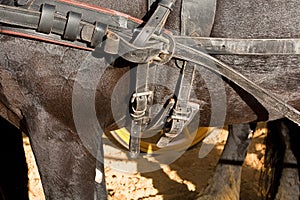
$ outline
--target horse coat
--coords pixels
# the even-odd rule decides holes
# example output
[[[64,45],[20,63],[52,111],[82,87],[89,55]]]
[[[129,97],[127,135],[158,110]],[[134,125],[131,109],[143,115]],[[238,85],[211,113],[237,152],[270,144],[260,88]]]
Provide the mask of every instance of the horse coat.
[[[97,58],[90,56],[90,52],[5,35],[1,35],[0,74],[0,99],[5,108],[14,113],[30,135],[35,153],[42,171],[42,177],[46,182],[46,195],[52,197],[56,191],[56,197],[61,197],[66,195],[70,197],[91,197],[93,193],[90,188],[94,187],[93,181],[95,160],[83,146],[77,135],[73,117],[72,98],[74,94],[73,86],[79,72],[86,71],[93,75],[82,80],[91,82],[81,86],[86,93],[80,93],[77,105],[84,104],[85,99],[93,98],[88,91],[95,90],[95,106],[97,117],[102,129],[106,131],[115,127],[115,122],[122,118],[127,113],[129,84],[124,74],[130,70],[130,64],[125,62],[110,65],[105,58]],[[297,38],[299,33],[298,27],[300,4],[296,1],[279,2],[275,1],[268,2],[230,1],[218,1],[214,25],[211,37],[240,38]],[[212,125],[221,126],[225,124],[245,123],[253,121],[276,119],[283,117],[281,113],[276,112],[270,107],[266,108],[250,95],[229,80],[223,79],[205,68],[201,68],[197,72],[193,85],[193,101],[199,104],[201,109],[199,121],[199,125]],[[254,82],[282,99],[290,105],[299,110],[299,56],[215,56]],[[158,104],[163,104],[175,88],[179,72],[174,63],[170,63],[170,67],[158,68],[156,75],[157,86],[155,98]],[[84,1],[90,3],[127,13],[137,18],[141,18],[145,15],[147,8],[146,2],[117,0],[113,2],[107,1],[92,2]],[[179,32],[180,20],[180,0],[166,23],[168,29]],[[224,116],[224,121],[220,121],[214,116]],[[84,188],[78,189],[83,181],[87,183]],[[79,111],[85,111],[86,107],[78,107]],[[82,172],[83,168],[87,169],[85,175],[77,172]],[[92,140],[98,136],[86,136]],[[62,187],[71,189],[62,192]],[[123,121],[119,126],[126,125]],[[12,114],[6,114],[7,119]],[[55,172],[57,176],[51,177]],[[90,142],[97,146],[96,142]]]

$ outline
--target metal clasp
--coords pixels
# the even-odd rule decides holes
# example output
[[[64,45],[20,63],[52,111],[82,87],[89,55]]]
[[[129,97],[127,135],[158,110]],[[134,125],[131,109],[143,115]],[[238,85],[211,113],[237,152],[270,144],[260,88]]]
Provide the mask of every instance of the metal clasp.
[[[145,114],[148,108],[148,102],[150,102],[153,97],[153,92],[151,91],[147,91],[145,92],[139,92],[135,93],[132,95],[130,103],[131,103],[131,116],[136,120],[137,120],[143,117]]]

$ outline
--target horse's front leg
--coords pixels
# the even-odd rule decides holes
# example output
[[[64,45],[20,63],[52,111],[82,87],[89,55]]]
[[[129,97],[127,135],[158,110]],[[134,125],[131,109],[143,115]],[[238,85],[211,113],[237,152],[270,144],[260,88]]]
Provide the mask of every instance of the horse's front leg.
[[[73,130],[56,119],[49,114],[41,107],[36,107],[27,112],[24,112],[26,119],[31,143],[41,177],[43,187],[46,199],[64,199],[77,200],[106,199],[105,185],[103,167],[103,163],[98,163],[98,168],[103,170],[101,172],[102,177],[95,182],[96,170],[96,158],[85,147],[77,134]],[[102,192],[102,194],[97,194],[96,190]]]
[[[250,124],[239,124],[235,125],[230,125],[228,130],[229,134],[223,151],[216,169],[215,173],[213,177],[210,181],[208,186],[200,196],[198,200],[222,199],[235,200],[239,200],[241,177],[242,165],[246,156],[248,147],[251,141],[252,132],[255,128],[250,126]]]

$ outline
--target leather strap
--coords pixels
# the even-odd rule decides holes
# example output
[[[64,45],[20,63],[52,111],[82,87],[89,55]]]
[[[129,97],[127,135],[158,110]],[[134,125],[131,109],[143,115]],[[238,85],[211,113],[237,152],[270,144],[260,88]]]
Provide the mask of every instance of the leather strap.
[[[166,123],[165,122],[164,134],[157,143],[158,147],[162,148],[166,146],[174,139],[183,132],[183,130],[191,121],[199,110],[199,105],[194,103],[189,102],[190,98],[190,94],[193,84],[196,67],[195,63],[191,63],[183,61],[179,61],[182,63],[181,74],[178,80],[179,80],[178,86],[175,92],[175,104],[171,111]],[[181,11],[181,36],[190,36],[192,35],[197,36],[209,36],[213,25],[216,7],[216,0],[182,0]]]
[[[136,158],[140,151],[140,141],[141,133],[146,124],[149,123],[149,110],[148,106],[151,102],[153,98],[153,91],[149,91],[149,78],[154,76],[149,76],[150,62],[147,63],[139,64],[136,69],[136,75],[135,92],[132,97],[131,103],[132,107],[132,114],[133,119],[131,125],[129,148],[130,158]],[[156,9],[147,22],[143,27],[138,33],[132,44],[138,46],[144,46],[150,39],[154,33],[159,35],[174,4],[176,0],[161,0],[158,5]]]
[[[180,43],[194,48],[198,50],[206,53],[212,55],[296,55],[300,55],[300,38],[272,39],[243,39],[233,38],[195,37],[179,36],[175,36],[176,43]]]
[[[111,28],[115,26],[115,21],[109,21],[108,18],[122,18],[122,16],[116,17],[117,14],[110,13],[105,11],[95,10],[88,10],[82,5],[73,5],[68,3],[57,1],[53,1],[49,6],[55,6],[55,10],[62,15],[54,15],[54,20],[51,32],[51,34],[39,34],[33,30],[39,29],[39,24],[45,24],[41,21],[48,23],[49,29],[51,22],[47,20],[41,20],[41,13],[37,11],[38,9],[29,10],[0,4],[0,19],[2,32],[9,30],[17,35],[19,33],[24,36],[41,40],[48,41],[53,40],[54,43],[67,45],[76,48],[80,48],[88,50],[93,50],[86,47],[86,42],[92,44],[88,46],[94,47],[101,43],[102,39],[106,33],[108,27]],[[207,54],[234,55],[300,55],[300,38],[275,39],[248,39],[226,38],[193,37],[188,36],[174,36],[175,42],[192,47]],[[67,15],[67,11],[71,11],[76,10],[81,13],[82,11],[81,32],[81,38],[76,42],[70,43],[58,37],[63,35],[66,22],[66,19],[62,16]],[[139,26],[138,19],[127,19],[128,28],[133,28]],[[95,22],[95,18],[91,19],[99,14],[102,17],[100,22]],[[33,7],[39,6],[33,2],[34,6]],[[119,19],[119,21],[125,21],[125,19]],[[93,17],[86,17],[90,14]],[[94,33],[93,36],[87,33]]]
[[[182,133],[184,128],[190,123],[199,109],[199,105],[194,103],[189,102],[191,90],[193,85],[195,70],[195,64],[182,61],[183,63],[179,79],[179,83],[177,89],[174,94],[175,94],[175,103],[165,124],[164,130],[164,134],[157,143],[158,147],[162,148],[166,146],[174,139],[180,134]]]
[[[182,0],[181,21],[181,29],[183,33],[188,36],[209,36],[211,32],[214,23],[216,8],[217,1],[215,0]]]
[[[202,52],[184,45],[177,43],[176,48],[174,55],[175,58],[181,59],[195,63],[205,67],[220,75],[227,78],[252,95],[260,102],[265,106],[275,109],[279,113],[286,117],[300,126],[300,111],[294,108],[264,89],[253,82],[238,72],[228,66],[222,62],[211,56]]]

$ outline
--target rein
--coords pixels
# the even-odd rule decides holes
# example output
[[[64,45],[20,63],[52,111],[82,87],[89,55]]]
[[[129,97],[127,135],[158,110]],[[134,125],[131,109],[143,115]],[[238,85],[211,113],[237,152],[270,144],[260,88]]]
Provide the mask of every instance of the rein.
[[[33,39],[58,44],[89,51],[100,50],[108,54],[116,54],[137,66],[137,71],[135,83],[135,92],[132,96],[130,105],[132,121],[129,150],[131,158],[137,158],[139,151],[141,132],[147,129],[154,129],[164,128],[164,133],[157,145],[161,147],[167,146],[173,139],[177,137],[199,111],[199,105],[190,102],[189,99],[196,65],[202,66],[230,80],[256,98],[259,102],[272,108],[299,125],[300,121],[300,112],[230,67],[210,55],[300,55],[300,39],[247,39],[213,38],[209,37],[213,23],[216,1],[204,0],[199,1],[187,0],[182,1],[182,15],[181,35],[173,35],[171,31],[164,28],[165,23],[175,4],[175,0],[162,0],[158,1],[153,13],[146,23],[141,20],[120,12],[73,1],[63,0],[34,0],[29,3],[18,0],[19,6],[0,5],[0,33]],[[174,98],[169,100],[166,107],[156,121],[150,118],[150,111],[149,107],[152,103],[154,90],[149,84],[152,77],[150,68],[169,62],[171,59],[175,59],[182,64],[178,90],[174,92]],[[191,15],[192,10],[200,7],[206,12],[202,18],[203,13]],[[153,7],[153,0],[149,0],[149,9]],[[188,36],[196,33],[197,37]],[[182,80],[188,80],[188,84]]]

